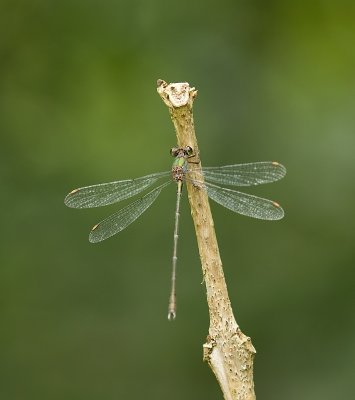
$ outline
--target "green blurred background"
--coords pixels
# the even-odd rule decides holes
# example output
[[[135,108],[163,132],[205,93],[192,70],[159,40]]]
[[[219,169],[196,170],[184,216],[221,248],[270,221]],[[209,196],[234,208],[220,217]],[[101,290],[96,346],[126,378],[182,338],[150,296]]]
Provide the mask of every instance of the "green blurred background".
[[[1,298],[0,361],[0,398],[5,400],[180,399],[222,399],[222,394],[207,365],[202,362],[202,345],[208,332],[209,319],[196,242],[186,196],[183,200],[178,269],[178,319],[172,324],[166,319],[172,249],[175,188],[169,187],[143,217],[121,234],[95,246],[88,242],[88,233],[92,225],[118,207],[80,211],[67,209],[62,202],[67,192],[75,187],[138,176],[169,169],[172,161],[168,150],[177,143],[168,111],[155,91],[158,77],[171,82],[188,81],[200,91],[195,104],[195,124],[204,166],[277,159],[289,169],[285,180],[250,191],[280,201],[287,214],[281,222],[263,222],[236,215],[212,203],[212,209],[230,295],[237,320],[256,348],[255,371],[256,393],[259,399],[278,400],[352,399],[355,388],[354,235],[355,159],[355,3],[351,1],[184,1],[98,1],[2,0],[0,7],[0,188],[1,215],[0,294]]]

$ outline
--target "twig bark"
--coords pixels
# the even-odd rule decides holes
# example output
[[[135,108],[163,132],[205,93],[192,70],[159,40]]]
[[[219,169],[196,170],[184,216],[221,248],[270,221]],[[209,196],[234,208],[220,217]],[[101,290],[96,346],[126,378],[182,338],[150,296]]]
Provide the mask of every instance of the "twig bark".
[[[249,337],[242,333],[235,319],[229,298],[211,212],[206,192],[188,182],[186,186],[196,233],[203,274],[207,292],[207,297],[210,319],[209,331],[206,342],[203,346],[203,359],[208,362],[218,381],[226,400],[255,400],[253,377],[253,361],[255,350]],[[193,102],[197,94],[196,88],[191,88],[188,83],[174,83],[168,84],[162,80],[158,80],[158,92],[164,102],[168,106],[172,121],[176,131],[178,147],[191,146],[195,154],[195,163],[190,163],[191,169],[201,169],[200,155],[194,129],[193,114]],[[197,180],[202,180],[200,175]]]

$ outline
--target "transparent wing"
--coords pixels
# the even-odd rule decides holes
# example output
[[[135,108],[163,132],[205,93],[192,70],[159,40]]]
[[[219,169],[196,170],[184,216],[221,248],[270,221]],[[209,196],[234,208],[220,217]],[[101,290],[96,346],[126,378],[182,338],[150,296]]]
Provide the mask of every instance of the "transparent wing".
[[[90,208],[103,206],[115,203],[133,196],[141,192],[153,184],[159,179],[168,175],[172,172],[168,171],[167,172],[157,173],[134,179],[124,180],[94,185],[75,189],[66,196],[64,202],[68,207],[75,208]]]
[[[239,164],[216,167],[207,167],[202,169],[204,178],[208,181],[220,184],[236,186],[250,186],[268,183],[279,180],[285,176],[286,172],[286,168],[277,162],[257,162],[255,163],[251,163]]]
[[[205,183],[205,185],[209,197],[216,202],[229,209],[240,214],[251,217],[266,220],[278,220],[284,217],[284,212],[280,205],[273,201],[248,194],[225,188],[219,187],[213,184]]]
[[[124,229],[138,218],[156,199],[164,187],[172,182],[168,181],[154,189],[139,199],[133,202],[105,219],[93,227],[89,235],[89,242],[96,243],[102,241],[116,234]]]

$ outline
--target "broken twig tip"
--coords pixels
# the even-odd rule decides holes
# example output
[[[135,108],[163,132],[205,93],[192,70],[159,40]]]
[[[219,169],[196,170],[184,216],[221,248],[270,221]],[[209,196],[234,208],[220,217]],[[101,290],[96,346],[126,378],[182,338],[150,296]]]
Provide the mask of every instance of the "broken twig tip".
[[[157,82],[157,86],[158,88],[162,86],[165,87],[168,85],[164,80],[160,79],[158,79]]]

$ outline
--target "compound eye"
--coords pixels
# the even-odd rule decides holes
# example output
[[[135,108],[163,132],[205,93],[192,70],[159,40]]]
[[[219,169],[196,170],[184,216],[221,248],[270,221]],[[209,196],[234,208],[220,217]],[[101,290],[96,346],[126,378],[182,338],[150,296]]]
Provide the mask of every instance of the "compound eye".
[[[176,157],[178,153],[178,148],[174,147],[172,148],[171,148],[170,152],[171,156]]]
[[[188,146],[185,148],[185,152],[187,156],[191,156],[193,154],[193,150],[192,147]]]

